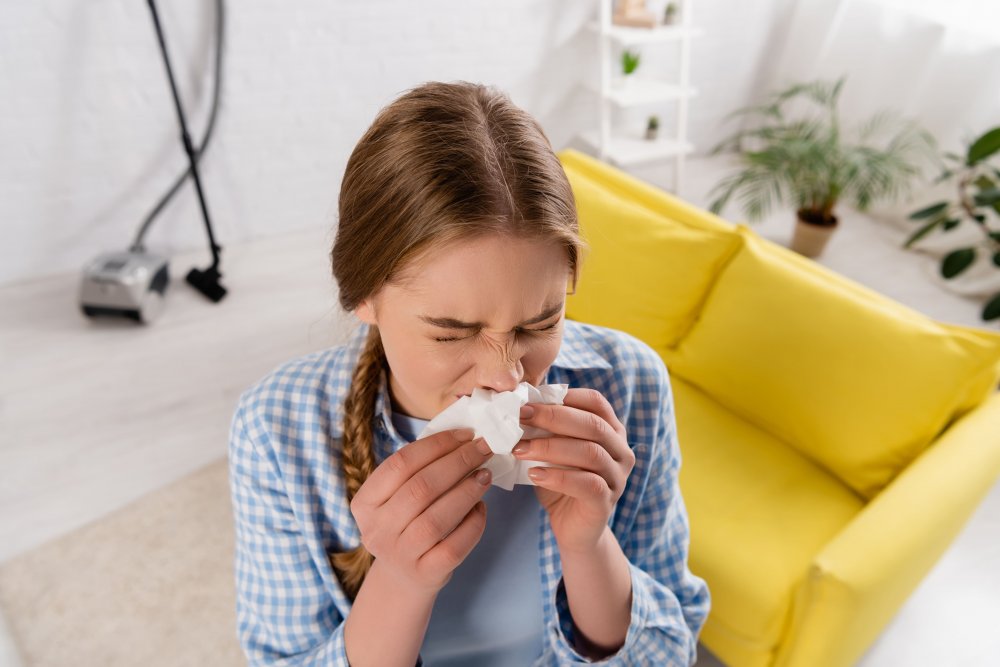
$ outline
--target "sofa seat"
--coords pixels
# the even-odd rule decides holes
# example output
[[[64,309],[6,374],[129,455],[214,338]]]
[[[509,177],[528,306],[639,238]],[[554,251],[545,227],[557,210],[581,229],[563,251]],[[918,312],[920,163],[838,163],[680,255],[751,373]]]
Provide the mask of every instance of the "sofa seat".
[[[684,444],[680,483],[691,526],[690,568],[712,582],[713,622],[705,627],[702,638],[713,647],[727,646],[726,655],[740,655],[737,665],[770,665],[790,620],[795,591],[818,552],[863,509],[864,500],[834,476],[791,447],[739,417],[675,373],[671,375],[679,440]]]

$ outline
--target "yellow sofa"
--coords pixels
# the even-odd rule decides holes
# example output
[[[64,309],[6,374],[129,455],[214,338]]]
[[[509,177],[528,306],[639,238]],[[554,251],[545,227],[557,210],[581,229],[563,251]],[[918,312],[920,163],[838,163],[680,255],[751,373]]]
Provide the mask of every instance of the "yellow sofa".
[[[709,583],[713,604],[700,641],[731,667],[818,667],[851,665],[859,658],[951,542],[1000,473],[1000,334],[935,321],[758,235],[746,225],[730,223],[573,149],[558,153],[574,191],[583,234],[589,244],[576,293],[567,299],[568,318],[621,329],[647,342],[661,355],[670,372],[683,465],[679,477],[691,524],[690,568]]]

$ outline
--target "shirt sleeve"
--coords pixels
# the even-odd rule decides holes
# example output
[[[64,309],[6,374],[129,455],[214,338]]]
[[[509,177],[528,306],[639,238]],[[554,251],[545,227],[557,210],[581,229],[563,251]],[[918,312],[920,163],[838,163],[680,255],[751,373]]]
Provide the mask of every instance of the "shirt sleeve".
[[[647,484],[639,497],[634,521],[624,538],[617,536],[629,561],[632,587],[631,619],[623,646],[615,653],[600,660],[589,660],[574,649],[573,625],[563,582],[559,582],[556,593],[557,620],[550,633],[557,664],[646,665],[661,665],[665,667],[688,667],[697,661],[697,639],[710,609],[710,595],[706,582],[691,573],[687,566],[689,528],[686,510],[678,483],[678,476],[681,460],[669,378],[666,368],[657,355],[655,391],[658,404],[653,443],[635,445],[637,457],[649,456]]]
[[[349,667],[344,640],[344,623],[312,560],[272,453],[248,436],[242,400],[231,423],[229,445],[230,485],[235,524],[235,570],[238,638],[250,666],[264,665]]]

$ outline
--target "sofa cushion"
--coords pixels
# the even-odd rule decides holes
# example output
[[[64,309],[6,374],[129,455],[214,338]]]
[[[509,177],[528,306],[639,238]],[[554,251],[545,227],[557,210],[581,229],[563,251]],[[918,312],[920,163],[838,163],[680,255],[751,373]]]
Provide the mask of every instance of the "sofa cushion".
[[[598,159],[573,149],[566,149],[557,154],[567,172],[572,171],[600,184],[603,188],[620,197],[633,202],[672,220],[681,221],[686,225],[710,231],[733,232],[736,227],[733,223],[708,211],[693,205],[655,186],[633,176],[624,171]]]
[[[770,665],[785,632],[798,585],[816,554],[858,514],[864,504],[861,498],[833,476],[794,449],[736,415],[674,373],[671,377],[682,462],[679,480],[691,528],[690,570],[707,581],[712,595],[712,610],[702,634],[705,642],[728,664]]]
[[[616,175],[616,189],[610,188],[604,174],[583,173],[574,162],[567,162],[565,169],[573,190],[582,234],[589,247],[583,254],[580,276],[575,293],[567,298],[566,314],[568,318],[623,330],[654,346],[672,346],[691,325],[710,284],[724,263],[737,250],[740,240],[734,229],[706,227],[650,209],[628,196],[629,183]]]
[[[938,322],[763,238],[744,225],[737,226],[746,243],[718,277],[695,324],[683,341],[666,355],[670,369],[693,382],[722,403],[828,468],[865,498],[873,497],[956,417],[982,401],[996,386],[1000,369],[1000,334]]]

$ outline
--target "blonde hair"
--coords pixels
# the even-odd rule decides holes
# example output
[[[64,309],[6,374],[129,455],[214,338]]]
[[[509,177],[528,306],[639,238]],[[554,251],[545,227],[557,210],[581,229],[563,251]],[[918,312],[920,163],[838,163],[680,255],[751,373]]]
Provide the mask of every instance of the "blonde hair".
[[[449,83],[428,82],[407,91],[381,110],[355,147],[347,163],[339,197],[339,224],[330,258],[342,308],[351,312],[386,285],[405,281],[403,270],[418,263],[421,254],[449,243],[488,234],[499,234],[559,243],[566,250],[574,291],[579,273],[579,257],[586,245],[580,236],[573,193],[565,173],[540,124],[496,87],[461,81]],[[344,404],[342,464],[349,502],[375,468],[373,445],[374,408],[383,370],[389,371],[377,326],[371,326],[358,360]],[[331,563],[349,598],[354,599],[374,558],[361,544],[353,550],[330,554]]]

